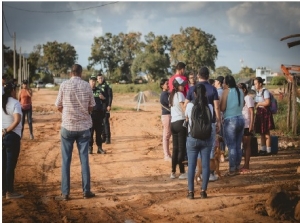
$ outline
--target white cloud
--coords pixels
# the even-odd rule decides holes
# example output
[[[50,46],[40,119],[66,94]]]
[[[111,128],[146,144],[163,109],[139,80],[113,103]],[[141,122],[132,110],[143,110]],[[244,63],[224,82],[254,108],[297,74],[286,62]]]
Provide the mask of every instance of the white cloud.
[[[201,9],[205,7],[206,5],[206,3],[204,2],[189,2],[179,3],[179,2],[177,3],[175,5],[175,3],[171,6],[167,8],[167,11],[173,13],[177,13],[182,14],[196,11]]]

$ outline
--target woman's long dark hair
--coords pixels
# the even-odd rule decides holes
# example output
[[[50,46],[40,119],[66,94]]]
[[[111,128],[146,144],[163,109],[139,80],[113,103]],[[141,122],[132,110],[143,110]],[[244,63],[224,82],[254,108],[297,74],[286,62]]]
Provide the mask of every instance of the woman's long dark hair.
[[[170,94],[169,101],[170,107],[174,106],[173,105],[173,101],[175,93],[179,92],[179,86],[181,86],[177,83],[176,79],[174,79],[173,84],[173,88]]]
[[[241,102],[240,97],[240,91],[236,84],[236,82],[233,76],[231,75],[227,75],[224,80],[226,84],[226,86],[227,84],[229,88],[235,88],[237,92],[239,105],[239,107]]]
[[[205,108],[207,105],[208,107],[208,100],[206,94],[206,89],[204,85],[203,84],[199,84],[195,86],[195,88],[194,92],[196,95],[195,101],[194,102],[194,106],[199,106],[201,111],[202,112],[206,111]]]
[[[7,101],[8,103],[8,98],[11,97],[12,90],[13,92],[16,88],[16,86],[12,83],[7,83],[4,87],[4,94],[2,96],[2,108],[6,115],[7,114],[8,114],[6,109]]]

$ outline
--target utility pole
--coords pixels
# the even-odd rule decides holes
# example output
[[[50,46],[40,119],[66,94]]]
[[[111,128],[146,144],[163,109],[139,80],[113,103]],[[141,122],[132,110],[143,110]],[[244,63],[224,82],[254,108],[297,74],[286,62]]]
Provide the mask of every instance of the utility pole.
[[[13,59],[13,63],[14,75],[13,73],[14,76],[12,77],[17,78],[16,73],[16,34],[14,31],[14,37],[13,35],[14,41],[14,48]]]
[[[19,68],[18,72],[19,70],[18,77],[18,84],[21,85],[22,78],[22,74],[21,76],[22,72],[21,61],[22,63],[21,56],[21,47],[20,47],[19,62]]]

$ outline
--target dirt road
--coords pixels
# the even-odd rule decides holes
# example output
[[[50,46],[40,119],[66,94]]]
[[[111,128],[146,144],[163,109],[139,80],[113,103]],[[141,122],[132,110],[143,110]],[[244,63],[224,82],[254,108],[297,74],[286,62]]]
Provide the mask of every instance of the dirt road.
[[[33,114],[34,140],[29,139],[28,125],[26,124],[23,138],[21,144],[21,151],[16,171],[15,182],[16,190],[25,194],[25,198],[13,200],[2,199],[3,222],[124,222],[128,223],[149,222],[279,222],[269,217],[261,214],[260,208],[265,202],[271,187],[275,185],[282,185],[288,190],[299,194],[298,187],[300,183],[299,176],[296,172],[300,156],[299,149],[280,150],[278,155],[263,157],[255,157],[251,159],[251,174],[223,178],[215,182],[210,182],[208,186],[208,199],[200,199],[200,187],[196,187],[194,200],[187,200],[187,181],[178,179],[173,180],[169,178],[171,170],[171,163],[163,160],[161,137],[162,130],[160,118],[160,105],[157,99],[153,99],[141,106],[142,110],[138,112],[133,109],[137,104],[133,100],[134,95],[116,95],[112,105],[119,108],[111,113],[112,144],[108,145],[104,144],[104,149],[108,151],[106,155],[94,154],[90,155],[91,181],[92,191],[96,193],[96,197],[91,199],[82,199],[80,163],[75,145],[71,169],[71,200],[63,202],[54,200],[54,197],[60,194],[61,161],[59,130],[60,132],[61,115],[54,106],[57,92],[45,88],[33,94]],[[228,163],[224,162],[220,164],[222,175],[228,168]]]

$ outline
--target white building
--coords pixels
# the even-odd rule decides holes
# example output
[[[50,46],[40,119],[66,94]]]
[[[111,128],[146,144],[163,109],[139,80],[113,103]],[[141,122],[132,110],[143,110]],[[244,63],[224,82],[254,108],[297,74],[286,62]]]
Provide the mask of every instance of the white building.
[[[274,76],[278,76],[280,74],[276,73],[273,73],[272,74],[271,69],[264,67],[260,67],[262,68],[257,68],[256,71],[256,77],[262,77],[260,78],[265,79],[265,83],[267,84],[271,82],[271,81]]]

